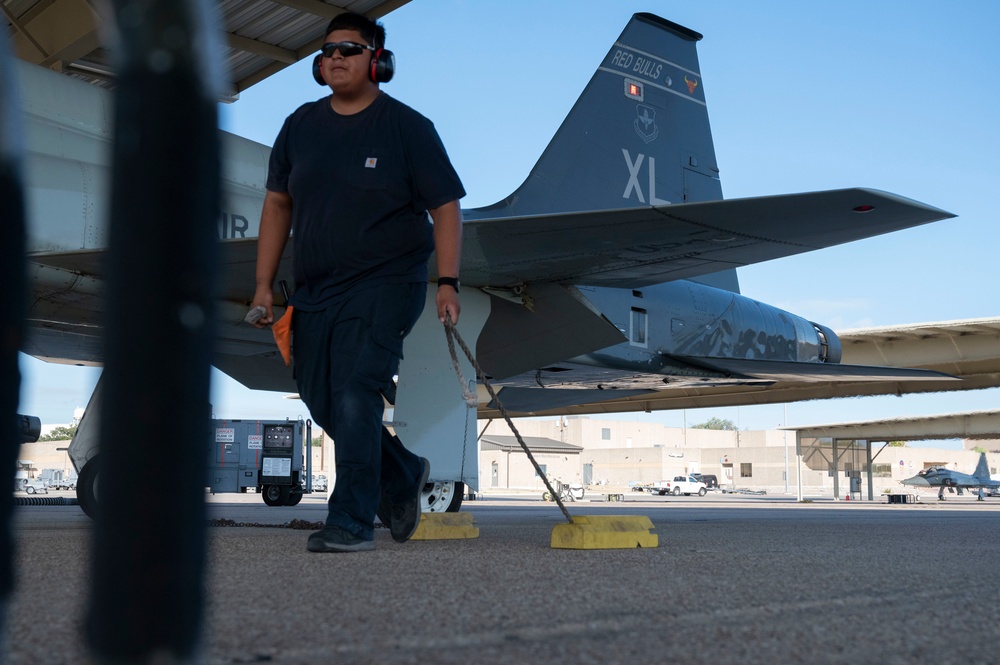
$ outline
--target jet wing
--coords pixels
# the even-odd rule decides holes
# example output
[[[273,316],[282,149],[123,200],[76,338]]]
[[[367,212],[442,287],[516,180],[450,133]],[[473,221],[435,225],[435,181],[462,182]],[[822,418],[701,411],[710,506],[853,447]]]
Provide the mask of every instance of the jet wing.
[[[474,210],[465,212],[462,278],[464,285],[501,287],[540,282],[568,283],[636,288],[670,280],[687,279],[874,236],[951,217],[951,213],[909,199],[870,189],[857,188],[821,192],[613,210],[481,219]],[[256,238],[222,241],[224,283],[221,294],[224,300],[249,301],[256,255]],[[32,256],[28,260],[91,275],[98,275],[100,252],[79,251]],[[290,243],[282,262],[288,280]]]
[[[945,381],[958,380],[954,376],[933,370],[876,366],[848,365],[837,363],[803,363],[776,361],[741,359],[687,358],[677,358],[694,366],[702,366],[726,376],[743,377],[776,381],[795,381],[800,380],[823,381],[850,381],[855,382],[896,380],[919,381]]]
[[[869,189],[849,189],[814,193],[739,199],[620,210],[477,219],[473,210],[465,224],[462,279],[467,286],[501,286],[553,282],[636,287],[676,279],[688,278],[837,244],[950,217],[950,213],[907,199]],[[220,241],[221,296],[220,364],[226,372],[252,389],[292,390],[290,375],[275,357],[270,334],[240,324],[252,296],[256,255],[256,238]],[[35,254],[29,257],[30,262],[99,280],[103,251],[81,251]],[[278,280],[291,284],[291,243],[287,244]],[[595,322],[595,336],[615,337],[606,322]],[[51,296],[55,306],[64,307],[57,292]],[[277,291],[274,302],[283,303],[283,295]],[[255,365],[248,358],[262,356]],[[49,355],[37,348],[39,358]]]
[[[591,211],[515,217],[477,218],[477,210],[465,211],[462,281],[467,285],[500,287],[540,281],[634,288],[672,280],[686,279],[849,242],[952,217],[951,213],[902,197],[870,189],[858,188],[810,193],[600,211]]]
[[[663,383],[656,389],[636,389],[592,388],[588,389],[502,388],[497,394],[507,411],[519,417],[538,416],[608,414],[716,407],[747,406],[837,398],[922,392],[939,392],[964,389],[963,384],[952,379],[937,381],[915,381],[908,377],[900,380],[832,381],[799,380],[769,381],[764,380],[680,382],[676,385]],[[486,391],[480,386],[478,417],[482,419],[499,418],[501,413]]]
[[[28,324],[31,329],[22,350],[37,358],[95,364],[101,363],[100,337],[103,313],[102,303],[105,249],[61,252],[36,252],[28,256],[30,276],[37,282],[44,282],[47,288],[36,290],[36,299],[31,305]],[[285,366],[277,350],[270,329],[257,329],[243,322],[253,296],[257,238],[221,241],[218,254],[221,267],[218,287],[216,355],[214,365],[249,388],[293,393],[296,389],[290,368]],[[284,251],[276,285],[284,281],[292,288],[291,242]],[[275,294],[275,303],[280,306],[285,301],[279,287]],[[274,314],[279,317],[285,310],[278,305]]]
[[[885,367],[731,359],[664,357],[675,368],[686,368],[683,374],[641,374],[599,366],[565,363],[495,382],[501,387],[497,396],[507,412],[520,416],[582,414],[773,403],[830,397],[893,393],[905,386],[908,391],[935,391],[961,389],[958,377],[923,368]],[[481,388],[479,418],[495,417],[500,412],[497,405]]]

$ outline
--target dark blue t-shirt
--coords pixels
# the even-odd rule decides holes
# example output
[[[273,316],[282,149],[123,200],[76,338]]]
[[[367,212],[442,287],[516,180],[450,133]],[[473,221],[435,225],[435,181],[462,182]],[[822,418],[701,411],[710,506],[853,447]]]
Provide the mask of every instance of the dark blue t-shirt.
[[[357,115],[343,116],[333,112],[329,97],[303,105],[287,118],[272,148],[266,189],[290,194],[292,201],[292,236],[296,290],[290,303],[305,311],[316,311],[337,300],[356,287],[427,280],[427,262],[434,247],[432,227],[427,211],[462,197],[466,194],[431,121],[382,92],[371,105]]]

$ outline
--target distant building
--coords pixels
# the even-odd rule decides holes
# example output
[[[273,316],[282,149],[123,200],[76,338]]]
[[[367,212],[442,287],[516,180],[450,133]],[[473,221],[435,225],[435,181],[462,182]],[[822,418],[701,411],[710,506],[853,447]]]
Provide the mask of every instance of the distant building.
[[[981,449],[991,453],[1000,453],[1000,439],[973,439],[971,440],[965,440],[964,445],[965,449],[970,450]]]
[[[544,441],[551,442],[538,457],[558,470],[562,481],[618,487],[650,483],[692,473],[715,474],[721,487],[762,490],[772,493],[796,492],[797,480],[796,433],[782,430],[738,431],[672,428],[653,423],[605,420],[577,416],[552,419],[519,419],[514,424],[533,450]],[[929,466],[938,465],[969,473],[975,468],[979,455],[971,450],[882,446],[873,443],[873,484],[876,495],[886,489],[903,491],[899,481]],[[505,456],[519,455],[530,470],[530,466],[523,452],[515,453],[516,440],[504,422],[479,423],[482,434],[480,461],[480,489],[539,489],[533,470],[522,472],[521,461],[506,463]],[[802,464],[802,483],[805,494],[832,494],[834,485],[830,459],[824,451],[813,451],[807,464]],[[849,476],[868,471],[865,450],[848,448],[840,452],[838,485],[842,494],[847,492]],[[985,441],[978,441],[973,444],[993,450]],[[993,474],[995,462],[989,457]],[[554,444],[566,446],[558,451]]]
[[[482,437],[480,443],[480,487],[531,489],[541,491],[545,489],[543,481],[514,436],[496,436],[487,434]],[[522,436],[525,444],[531,452],[544,475],[568,483],[590,483],[584,476],[580,458],[583,447],[550,438]],[[483,477],[484,469],[488,475]]]

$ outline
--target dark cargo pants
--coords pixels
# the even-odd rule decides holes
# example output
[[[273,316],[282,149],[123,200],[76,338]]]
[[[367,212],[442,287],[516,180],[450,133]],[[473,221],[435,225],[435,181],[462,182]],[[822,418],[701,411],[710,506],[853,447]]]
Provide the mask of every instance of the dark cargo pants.
[[[293,324],[294,373],[300,394],[314,421],[334,439],[336,460],[336,482],[329,501],[327,525],[341,527],[364,539],[374,539],[374,520],[382,486],[392,498],[403,498],[412,494],[422,471],[421,459],[401,445],[383,426],[383,393],[388,391],[402,355],[403,338],[409,333],[424,307],[426,283],[382,284],[353,291],[346,299],[319,312],[295,310]]]

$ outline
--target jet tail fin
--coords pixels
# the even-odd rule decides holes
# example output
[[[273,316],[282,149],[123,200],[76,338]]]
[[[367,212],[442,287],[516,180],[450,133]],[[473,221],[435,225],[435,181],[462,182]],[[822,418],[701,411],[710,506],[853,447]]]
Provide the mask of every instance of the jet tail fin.
[[[466,220],[667,205],[673,203],[722,200],[722,192],[696,46],[703,35],[650,13],[637,13],[631,18],[522,185],[511,195],[492,205],[462,212]],[[738,293],[740,289],[735,269],[691,279]]]
[[[991,480],[991,476],[985,452],[981,453],[979,461],[975,470],[973,476],[979,479]]]
[[[491,206],[463,212],[467,219],[533,215],[586,210],[604,210],[722,199],[721,189],[696,47],[703,35],[651,14],[635,13],[595,73],[523,184],[510,196]]]

